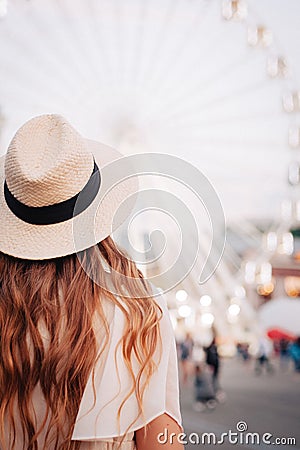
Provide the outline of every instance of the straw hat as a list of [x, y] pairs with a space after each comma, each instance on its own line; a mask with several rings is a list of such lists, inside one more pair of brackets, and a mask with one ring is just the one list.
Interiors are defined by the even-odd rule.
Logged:
[[0, 158], [0, 175], [1, 181], [0, 204], [0, 251], [13, 256], [33, 260], [49, 259], [71, 254], [92, 246], [109, 236], [129, 215], [133, 202], [129, 200], [137, 190], [136, 178], [128, 178], [122, 181], [122, 174], [128, 171], [120, 153], [106, 145], [85, 139], [60, 115], [44, 115], [32, 119], [19, 129], [10, 144], [6, 155]]

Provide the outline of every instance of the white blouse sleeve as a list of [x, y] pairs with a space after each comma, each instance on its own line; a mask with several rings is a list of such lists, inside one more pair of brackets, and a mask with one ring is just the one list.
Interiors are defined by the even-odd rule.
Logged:
[[[92, 375], [89, 379], [85, 389], [76, 421], [72, 438], [74, 440], [103, 440], [134, 431], [141, 428], [163, 413], [167, 413], [182, 427], [182, 422], [179, 401], [178, 371], [175, 338], [166, 302], [162, 294], [154, 298], [163, 311], [163, 316], [160, 322], [160, 329], [162, 341], [162, 356], [159, 362], [159, 348], [154, 355], [154, 359], [159, 366], [151, 378], [144, 395], [144, 419], [140, 416], [128, 430], [127, 428], [136, 418], [138, 414], [138, 403], [134, 393], [129, 397], [121, 409], [120, 424], [118, 429], [117, 411], [123, 400], [127, 395], [132, 385], [131, 379], [123, 359], [121, 346], [118, 346], [115, 360], [115, 350], [122, 335], [125, 323], [124, 315], [120, 308], [116, 307], [110, 331], [111, 335], [107, 357], [105, 362], [104, 369], [96, 366], [95, 375], [95, 397], [94, 399]], [[133, 360], [133, 371], [137, 374], [139, 368], [137, 362]]]

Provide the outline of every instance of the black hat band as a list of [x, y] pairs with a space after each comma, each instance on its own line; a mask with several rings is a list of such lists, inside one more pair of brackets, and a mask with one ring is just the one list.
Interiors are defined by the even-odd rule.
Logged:
[[[95, 198], [99, 191], [101, 180], [100, 171], [95, 161], [94, 164], [94, 169], [88, 181], [81, 191], [71, 198], [62, 202], [56, 204], [38, 207], [32, 207], [24, 204], [15, 198], [8, 188], [6, 180], [4, 184], [4, 194], [7, 205], [14, 214], [16, 216], [23, 221], [35, 225], [50, 225], [66, 221], [78, 215], [89, 207]], [[80, 196], [80, 201], [77, 206], [76, 203], [79, 196]], [[74, 210], [76, 204], [76, 211]]]

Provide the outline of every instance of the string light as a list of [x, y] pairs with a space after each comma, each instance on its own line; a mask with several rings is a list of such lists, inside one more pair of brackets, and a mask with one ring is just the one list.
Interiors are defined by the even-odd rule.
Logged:
[[233, 316], [235, 316], [239, 315], [240, 311], [240, 306], [238, 304], [234, 303], [232, 304], [228, 307], [228, 313]]
[[269, 297], [272, 293], [274, 290], [275, 286], [273, 282], [268, 283], [263, 285], [258, 285], [257, 288], [257, 292], [260, 296], [265, 297]]
[[211, 327], [214, 322], [215, 319], [213, 314], [211, 313], [203, 313], [201, 317], [201, 323], [205, 326]]
[[230, 305], [227, 310], [227, 316], [228, 322], [233, 324], [237, 322], [240, 312], [240, 307], [238, 304], [234, 303]]
[[299, 297], [300, 295], [300, 279], [299, 277], [289, 276], [284, 279], [284, 287], [286, 294], [290, 297]]
[[283, 233], [281, 237], [281, 240], [278, 247], [278, 253], [287, 255], [291, 255], [293, 253], [294, 249], [294, 239], [292, 233], [288, 232], [284, 233]]
[[211, 297], [208, 295], [204, 295], [200, 298], [200, 302], [201, 306], [202, 306], [206, 307], [211, 305], [212, 301]]
[[257, 281], [262, 284], [266, 284], [271, 282], [272, 278], [272, 266], [269, 262], [265, 262], [261, 264], [260, 269], [260, 270]]
[[176, 298], [179, 302], [183, 302], [187, 300], [188, 295], [186, 291], [184, 290], [178, 290], [176, 293]]
[[265, 239], [266, 243], [265, 241], [266, 250], [272, 252], [274, 252], [277, 248], [278, 241], [277, 237], [277, 233], [273, 231], [266, 233]]
[[191, 307], [187, 305], [181, 305], [178, 309], [178, 313], [180, 317], [185, 318], [189, 317], [191, 315], [192, 311]]

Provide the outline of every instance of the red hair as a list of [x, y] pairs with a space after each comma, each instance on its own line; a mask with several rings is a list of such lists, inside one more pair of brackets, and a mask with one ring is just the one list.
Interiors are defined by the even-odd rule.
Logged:
[[[123, 356], [132, 379], [132, 388], [116, 413], [119, 419], [122, 406], [130, 395], [135, 391], [139, 406], [139, 415], [143, 413], [143, 397], [146, 386], [155, 369], [153, 358], [154, 352], [160, 341], [159, 324], [161, 309], [149, 294], [150, 288], [135, 265], [118, 248], [110, 237], [99, 244], [80, 253], [81, 262], [76, 254], [51, 260], [39, 261], [26, 261], [0, 253], [0, 447], [20, 450], [17, 429], [22, 431], [23, 450], [37, 450], [40, 434], [44, 435], [42, 449], [77, 450], [81, 443], [71, 440], [75, 421], [85, 386], [98, 358], [107, 345], [109, 337], [109, 326], [101, 301], [104, 297], [121, 309], [125, 315], [126, 325], [121, 345]], [[41, 389], [46, 405], [44, 416], [38, 425], [32, 403], [32, 395], [37, 386]], [[105, 340], [100, 352], [93, 323], [96, 316], [100, 321], [105, 333]], [[111, 282], [119, 297], [114, 296], [106, 284], [101, 258], [112, 268]], [[139, 364], [139, 373], [135, 376], [130, 364], [133, 353]], [[95, 283], [82, 267], [87, 263], [90, 271], [96, 273], [100, 283]], [[118, 280], [118, 272], [127, 277], [121, 284]]]

